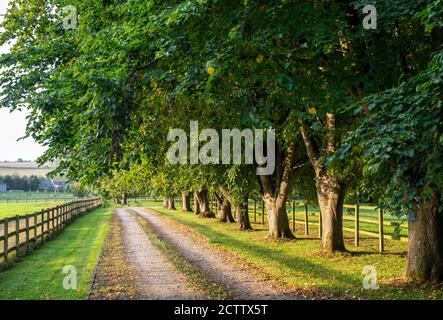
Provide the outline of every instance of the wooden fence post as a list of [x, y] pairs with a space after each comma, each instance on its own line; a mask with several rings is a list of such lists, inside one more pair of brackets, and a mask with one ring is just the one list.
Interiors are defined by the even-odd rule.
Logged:
[[16, 255], [15, 259], [18, 260], [19, 256], [19, 252], [20, 238], [20, 216], [18, 215], [16, 216], [15, 231], [15, 247]]
[[319, 218], [318, 222], [319, 228], [319, 237], [321, 240], [322, 236], [322, 215], [320, 210], [319, 213]]
[[34, 245], [36, 245], [38, 239], [37, 232], [37, 213], [34, 213], [33, 216], [34, 223], [33, 227], [34, 229], [34, 236], [35, 240]]
[[8, 249], [8, 240], [9, 240], [8, 236], [9, 230], [8, 231], [9, 222], [8, 218], [5, 218], [4, 221], [4, 258], [5, 264], [7, 261], [9, 247]]
[[56, 229], [58, 233], [60, 229], [60, 218], [61, 212], [62, 212], [65, 205], [62, 205], [59, 209], [57, 213], [56, 220]]
[[47, 225], [47, 237], [49, 237], [50, 223], [50, 211], [52, 211], [48, 209], [46, 213], [47, 213], [47, 223], [46, 221]]
[[378, 210], [379, 222], [379, 252], [383, 252], [384, 250], [384, 245], [383, 228], [383, 210], [379, 208]]
[[25, 219], [26, 236], [26, 254], [29, 254], [29, 243], [30, 239], [29, 234], [29, 216], [27, 213]]
[[296, 202], [292, 201], [292, 230], [294, 233], [295, 229], [295, 203]]
[[358, 247], [359, 245], [359, 220], [360, 210], [360, 206], [358, 203], [355, 207], [355, 242], [355, 246]]
[[62, 205], [57, 207], [55, 212], [54, 215], [54, 228], [53, 232], [56, 233], [57, 233], [58, 225], [58, 218], [59, 212], [61, 209]]
[[40, 220], [41, 226], [40, 224], [41, 230], [41, 240], [43, 244], [44, 240], [44, 214], [43, 209], [40, 214], [41, 216], [41, 222]]
[[309, 235], [309, 223], [308, 210], [308, 206], [305, 202], [305, 235]]
[[59, 216], [59, 230], [60, 232], [63, 227], [63, 217], [64, 213], [68, 208], [68, 204], [65, 204], [62, 209]]
[[58, 205], [57, 207], [52, 209], [51, 212], [51, 232], [54, 233], [54, 211], [58, 210]]

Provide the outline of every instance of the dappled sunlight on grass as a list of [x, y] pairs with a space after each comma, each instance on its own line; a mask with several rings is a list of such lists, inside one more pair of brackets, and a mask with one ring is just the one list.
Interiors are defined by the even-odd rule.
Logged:
[[[386, 253], [381, 254], [377, 253], [378, 243], [376, 238], [362, 238], [360, 247], [353, 246], [353, 235], [346, 235], [346, 241], [349, 252], [336, 254], [327, 254], [322, 251], [320, 241], [316, 238], [317, 230], [312, 229], [311, 237], [300, 235], [305, 230], [301, 227], [296, 229], [297, 240], [275, 240], [267, 238], [267, 230], [261, 224], [252, 224], [256, 230], [247, 232], [239, 231], [236, 224], [224, 224], [215, 219], [198, 219], [194, 214], [155, 208], [156, 211], [186, 225], [207, 238], [209, 243], [222, 249], [226, 249], [235, 253], [257, 266], [257, 272], [269, 273], [279, 281], [283, 281], [288, 287], [302, 288], [309, 291], [316, 290], [325, 291], [335, 296], [344, 296], [368, 299], [404, 299], [443, 298], [443, 293], [430, 286], [417, 286], [411, 285], [407, 291], [393, 283], [396, 279], [400, 279], [403, 275], [406, 262], [406, 243], [398, 241], [386, 241]], [[368, 264], [376, 267], [380, 290], [365, 290], [362, 285], [363, 277], [362, 270]]]

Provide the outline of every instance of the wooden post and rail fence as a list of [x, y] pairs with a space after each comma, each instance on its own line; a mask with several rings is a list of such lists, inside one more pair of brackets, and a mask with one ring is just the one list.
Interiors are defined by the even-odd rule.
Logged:
[[[408, 238], [399, 234], [387, 234], [383, 231], [385, 226], [391, 227], [395, 230], [400, 230], [400, 222], [392, 221], [384, 221], [383, 216], [383, 210], [375, 206], [371, 206], [356, 204], [345, 204], [344, 209], [352, 210], [354, 216], [350, 216], [346, 214], [343, 215], [343, 222], [348, 221], [353, 222], [353, 227], [345, 226], [344, 225], [343, 230], [354, 234], [354, 245], [359, 247], [361, 234], [362, 235], [369, 237], [377, 238], [379, 243], [379, 252], [383, 252], [385, 239], [402, 241], [407, 242]], [[294, 201], [288, 201], [287, 206], [290, 209], [286, 210], [292, 219], [290, 219], [292, 231], [295, 231], [297, 223], [304, 226], [304, 235], [310, 235], [310, 226], [316, 226], [318, 229], [318, 237], [322, 238], [322, 218], [320, 212], [316, 211], [310, 211], [308, 205], [305, 203], [297, 203]], [[264, 204], [262, 200], [253, 200], [253, 222], [258, 223], [265, 224], [265, 215]], [[363, 218], [360, 214], [361, 210], [365, 210], [375, 212], [377, 213], [377, 219]], [[378, 231], [376, 232], [361, 229], [360, 223], [377, 226]], [[301, 219], [296, 217], [297, 212], [296, 207], [300, 207], [304, 208], [297, 213], [302, 213], [303, 218]], [[261, 210], [261, 221], [258, 221], [257, 216], [260, 208]], [[311, 221], [313, 217], [315, 221]]]
[[15, 253], [15, 260], [21, 256], [29, 254], [30, 249], [42, 244], [50, 238], [56, 235], [75, 219], [89, 211], [102, 205], [102, 198], [89, 198], [74, 201], [36, 212], [32, 214], [22, 215], [6, 218], [0, 220], [0, 261], [8, 262], [9, 255]]
[[[400, 222], [392, 221], [384, 221], [383, 216], [383, 210], [375, 206], [371, 206], [356, 204], [344, 204], [344, 210], [348, 209], [353, 212], [353, 216], [343, 215], [343, 222], [348, 221], [353, 222], [353, 227], [344, 226], [343, 230], [354, 234], [354, 245], [359, 247], [361, 235], [378, 239], [378, 251], [383, 253], [385, 239], [402, 241], [407, 242], [408, 240], [407, 236], [393, 235], [384, 233], [384, 227], [387, 226], [394, 228], [396, 230], [400, 230]], [[292, 231], [295, 231], [297, 224], [304, 225], [304, 235], [310, 235], [310, 226], [316, 226], [318, 230], [318, 238], [322, 238], [322, 218], [319, 211], [310, 211], [309, 206], [305, 203], [298, 203], [295, 201], [287, 201], [288, 213], [292, 219], [290, 219]], [[266, 213], [264, 203], [262, 200], [253, 199], [253, 223], [265, 225], [265, 217]], [[363, 218], [360, 214], [361, 210], [373, 211], [377, 213], [377, 219]], [[361, 228], [360, 223], [377, 226], [378, 232], [364, 230]], [[296, 214], [297, 212], [296, 207], [302, 207], [301, 211], [303, 218], [297, 219]], [[258, 213], [260, 216], [260, 221], [258, 221]], [[311, 220], [315, 217], [315, 221]]]

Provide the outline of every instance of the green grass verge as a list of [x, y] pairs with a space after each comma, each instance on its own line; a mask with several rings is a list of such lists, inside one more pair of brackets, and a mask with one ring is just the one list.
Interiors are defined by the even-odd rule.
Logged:
[[[387, 253], [381, 254], [376, 253], [377, 239], [361, 239], [361, 247], [353, 247], [353, 235], [347, 235], [346, 244], [351, 253], [328, 255], [322, 252], [320, 240], [301, 236], [302, 228], [296, 230], [298, 239], [293, 241], [282, 241], [266, 239], [267, 232], [266, 227], [258, 224], [252, 226], [257, 230], [249, 232], [238, 231], [236, 224], [223, 224], [214, 219], [200, 219], [193, 214], [167, 210], [159, 207], [157, 202], [154, 210], [187, 226], [207, 238], [211, 245], [225, 249], [240, 255], [246, 260], [256, 265], [258, 270], [262, 270], [291, 287], [314, 292], [318, 290], [337, 296], [343, 295], [366, 299], [443, 299], [443, 291], [439, 288], [432, 286], [405, 283], [402, 279], [406, 262], [406, 244], [399, 241], [386, 241]], [[376, 266], [379, 290], [365, 290], [362, 285], [363, 277], [362, 270], [367, 265]]]
[[[79, 218], [65, 229], [61, 234], [27, 256], [10, 269], [0, 273], [0, 299], [55, 299], [60, 300], [85, 299], [89, 291], [89, 287], [100, 250], [107, 233], [109, 222], [115, 209], [109, 207], [97, 209]], [[67, 290], [63, 288], [63, 279], [68, 275], [63, 273], [63, 268], [68, 265], [73, 265], [77, 270], [77, 290]]]

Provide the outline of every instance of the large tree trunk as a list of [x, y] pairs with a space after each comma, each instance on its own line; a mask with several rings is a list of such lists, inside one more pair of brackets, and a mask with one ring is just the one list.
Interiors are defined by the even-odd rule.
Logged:
[[190, 197], [188, 192], [182, 192], [182, 211], [189, 212], [193, 210], [191, 210], [190, 201]]
[[315, 172], [318, 201], [320, 208], [322, 220], [322, 241], [323, 247], [327, 252], [346, 251], [343, 236], [343, 204], [347, 189], [347, 184], [341, 181], [329, 173], [327, 168], [323, 162], [319, 160], [320, 155], [324, 157], [335, 152], [337, 147], [336, 134], [336, 122], [335, 115], [331, 113], [327, 113], [326, 118], [327, 136], [321, 153], [315, 144], [303, 119], [300, 119], [300, 130], [306, 149], [309, 159], [313, 167]]
[[441, 192], [433, 190], [429, 199], [425, 199], [419, 204], [419, 208], [413, 213], [413, 217], [409, 222], [409, 240], [408, 260], [406, 272], [406, 277], [416, 280], [425, 281], [439, 282], [443, 281], [443, 217], [442, 212], [439, 212], [441, 204]]
[[[294, 239], [295, 237], [290, 229], [289, 223], [286, 210], [286, 205], [289, 183], [289, 177], [292, 170], [294, 154], [294, 149], [291, 147], [284, 152], [283, 160], [274, 177], [270, 176], [258, 176], [263, 200], [264, 201], [268, 217], [268, 227], [269, 237], [276, 238]], [[277, 161], [276, 166], [279, 164]]]
[[237, 219], [237, 223], [240, 230], [252, 230], [252, 228], [250, 222], [248, 208], [248, 203], [246, 198], [246, 201], [241, 201], [243, 202], [239, 205], [234, 207], [234, 211]]
[[174, 197], [171, 197], [167, 199], [167, 209], [172, 210], [176, 210], [175, 205]]
[[235, 222], [235, 221], [232, 215], [231, 203], [230, 202], [226, 197], [221, 194], [220, 195], [216, 195], [217, 201], [217, 205], [218, 209], [217, 214], [217, 218], [222, 222], [231, 223]]
[[208, 194], [208, 190], [206, 188], [202, 188], [198, 193], [197, 191], [197, 200], [199, 207], [199, 215], [200, 217], [209, 218], [213, 218], [216, 216], [210, 210], [210, 206]]
[[316, 177], [317, 187], [317, 191], [318, 201], [322, 218], [322, 243], [323, 247], [327, 252], [346, 251], [343, 234], [343, 209], [344, 199], [346, 192], [346, 186], [339, 182], [333, 177], [326, 175], [324, 176]]
[[290, 229], [286, 208], [286, 196], [279, 196], [275, 197], [268, 193], [266, 193], [262, 196], [267, 212], [268, 216], [269, 232], [269, 236], [273, 238], [285, 238], [292, 239], [296, 237], [293, 234]]
[[[220, 187], [220, 191], [222, 195], [223, 198], [227, 200], [234, 205], [234, 206], [233, 210], [237, 220], [237, 224], [238, 224], [240, 230], [251, 230], [252, 228], [250, 222], [248, 208], [248, 198], [249, 197], [245, 196], [240, 203], [236, 202], [229, 193], [227, 189], [223, 187]], [[234, 222], [234, 219], [231, 220]]]

